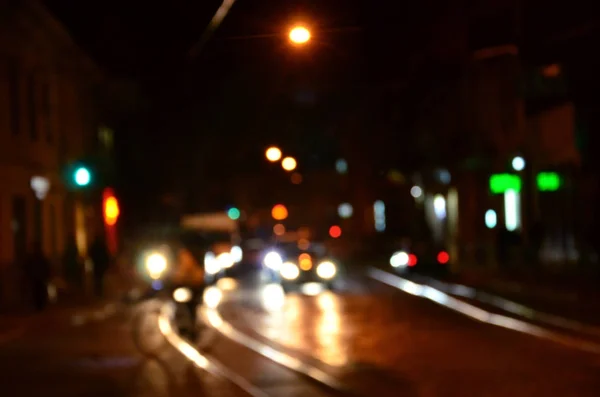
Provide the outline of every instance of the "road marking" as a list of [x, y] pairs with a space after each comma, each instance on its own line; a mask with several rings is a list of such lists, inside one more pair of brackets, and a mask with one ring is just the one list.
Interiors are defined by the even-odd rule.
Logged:
[[213, 358], [209, 359], [203, 355], [193, 346], [178, 335], [172, 328], [172, 319], [174, 315], [173, 309], [168, 305], [163, 305], [159, 314], [158, 324], [160, 331], [170, 344], [197, 366], [202, 369], [214, 375], [228, 380], [253, 397], [271, 397], [270, 395], [255, 386], [239, 375], [229, 369]]
[[320, 369], [307, 364], [296, 358], [261, 342], [236, 329], [229, 323], [225, 321], [217, 310], [202, 308], [202, 314], [205, 321], [228, 338], [289, 369], [304, 375], [336, 391], [346, 393], [353, 393], [347, 387]]
[[71, 324], [74, 326], [81, 326], [86, 324], [90, 322], [99, 321], [103, 321], [118, 313], [118, 305], [114, 303], [107, 303], [99, 309], [92, 311], [88, 313], [77, 313], [71, 316]]
[[581, 322], [555, 315], [539, 311], [508, 299], [463, 285], [443, 282], [439, 280], [427, 277], [426, 279], [430, 281], [432, 286], [452, 295], [460, 296], [493, 306], [510, 313], [549, 325], [558, 327], [595, 336], [600, 336], [600, 327], [589, 325]]
[[600, 345], [575, 338], [559, 334], [529, 323], [502, 315], [495, 314], [455, 298], [439, 290], [429, 286], [419, 284], [390, 273], [372, 267], [368, 269], [368, 274], [371, 278], [415, 296], [425, 298], [452, 310], [479, 321], [557, 342], [565, 345], [596, 354], [600, 354]]

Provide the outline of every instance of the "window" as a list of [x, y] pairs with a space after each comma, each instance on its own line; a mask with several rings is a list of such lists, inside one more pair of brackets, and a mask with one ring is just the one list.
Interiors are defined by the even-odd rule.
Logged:
[[18, 135], [20, 131], [20, 110], [19, 79], [18, 66], [14, 63], [9, 64], [9, 102], [10, 122], [10, 126], [12, 135]]
[[113, 149], [114, 143], [114, 134], [112, 130], [106, 127], [100, 127], [98, 130], [98, 140], [100, 144], [101, 148], [107, 151], [111, 151]]
[[51, 240], [50, 245], [50, 249], [51, 257], [53, 260], [57, 259], [59, 254], [58, 250], [57, 241], [57, 237], [60, 231], [57, 224], [56, 208], [54, 204], [50, 204], [48, 208], [49, 213], [50, 231], [50, 238]]
[[25, 198], [21, 196], [14, 196], [12, 199], [12, 214], [11, 225], [13, 236], [13, 245], [14, 259], [16, 263], [22, 263], [25, 259], [27, 251], [27, 207]]
[[499, 10], [471, 21], [469, 25], [469, 45], [471, 50], [479, 50], [485, 48], [496, 47], [511, 44], [515, 44], [516, 39], [515, 20], [515, 16], [513, 11], [509, 9], [507, 10]]
[[52, 114], [51, 97], [51, 93], [50, 84], [46, 83], [42, 85], [42, 107], [43, 115], [44, 131], [47, 143], [53, 143], [54, 137], [52, 127]]
[[38, 133], [36, 115], [36, 90], [35, 77], [33, 74], [28, 77], [28, 107], [30, 127], [30, 135], [32, 140], [34, 141], [38, 140]]

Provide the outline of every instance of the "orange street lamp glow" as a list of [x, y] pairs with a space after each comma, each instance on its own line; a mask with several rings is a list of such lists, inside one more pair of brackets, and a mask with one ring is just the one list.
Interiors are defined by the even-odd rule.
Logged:
[[278, 204], [273, 207], [271, 212], [273, 219], [281, 221], [286, 219], [288, 216], [288, 212], [287, 208], [283, 205], [282, 204]]
[[266, 150], [265, 155], [268, 161], [273, 162], [279, 161], [282, 157], [282, 153], [280, 149], [276, 147], [270, 147]]
[[297, 26], [293, 28], [292, 28], [289, 33], [289, 38], [292, 43], [297, 44], [304, 44], [308, 42], [311, 38], [311, 34], [310, 32], [306, 27], [302, 26]]
[[282, 168], [287, 171], [292, 171], [296, 169], [297, 165], [297, 164], [296, 160], [292, 157], [287, 157], [282, 160]]

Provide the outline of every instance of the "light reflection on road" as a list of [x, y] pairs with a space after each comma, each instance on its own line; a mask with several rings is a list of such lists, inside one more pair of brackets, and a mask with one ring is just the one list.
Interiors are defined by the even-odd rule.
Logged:
[[334, 295], [329, 292], [325, 292], [317, 296], [317, 302], [320, 310], [315, 329], [316, 341], [318, 345], [319, 357], [320, 360], [332, 366], [342, 366], [347, 364], [348, 359], [346, 349], [342, 344], [341, 331], [341, 318], [338, 307], [339, 303]]
[[276, 312], [272, 311], [261, 321], [257, 323], [257, 331], [266, 337], [287, 347], [298, 350], [307, 355], [313, 356], [319, 360], [331, 366], [342, 366], [348, 363], [348, 357], [344, 340], [341, 336], [342, 328], [339, 297], [329, 292], [324, 292], [314, 297], [297, 294], [291, 294], [287, 296], [282, 310]]

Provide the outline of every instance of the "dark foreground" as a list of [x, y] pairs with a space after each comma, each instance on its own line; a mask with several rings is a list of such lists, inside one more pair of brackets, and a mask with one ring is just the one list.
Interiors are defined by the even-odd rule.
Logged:
[[[275, 298], [261, 295], [261, 287], [244, 287], [239, 284], [229, 292], [220, 310], [222, 318], [256, 340], [291, 354], [314, 367], [319, 368], [360, 395], [375, 394], [385, 396], [597, 396], [600, 389], [600, 357], [529, 336], [470, 320], [428, 301], [403, 293], [354, 273], [346, 278], [335, 293], [327, 292], [318, 296], [289, 295], [282, 310], [265, 310], [264, 305]], [[71, 314], [34, 323], [16, 337], [0, 342], [0, 388], [2, 395], [35, 396], [235, 396], [249, 394], [226, 379], [204, 372], [166, 343], [155, 358], [142, 357], [132, 342], [130, 326], [132, 308], [122, 307], [109, 313], [88, 316], [85, 322]], [[267, 359], [224, 337], [217, 337], [209, 354], [267, 396], [314, 395], [331, 395], [336, 393]]]

